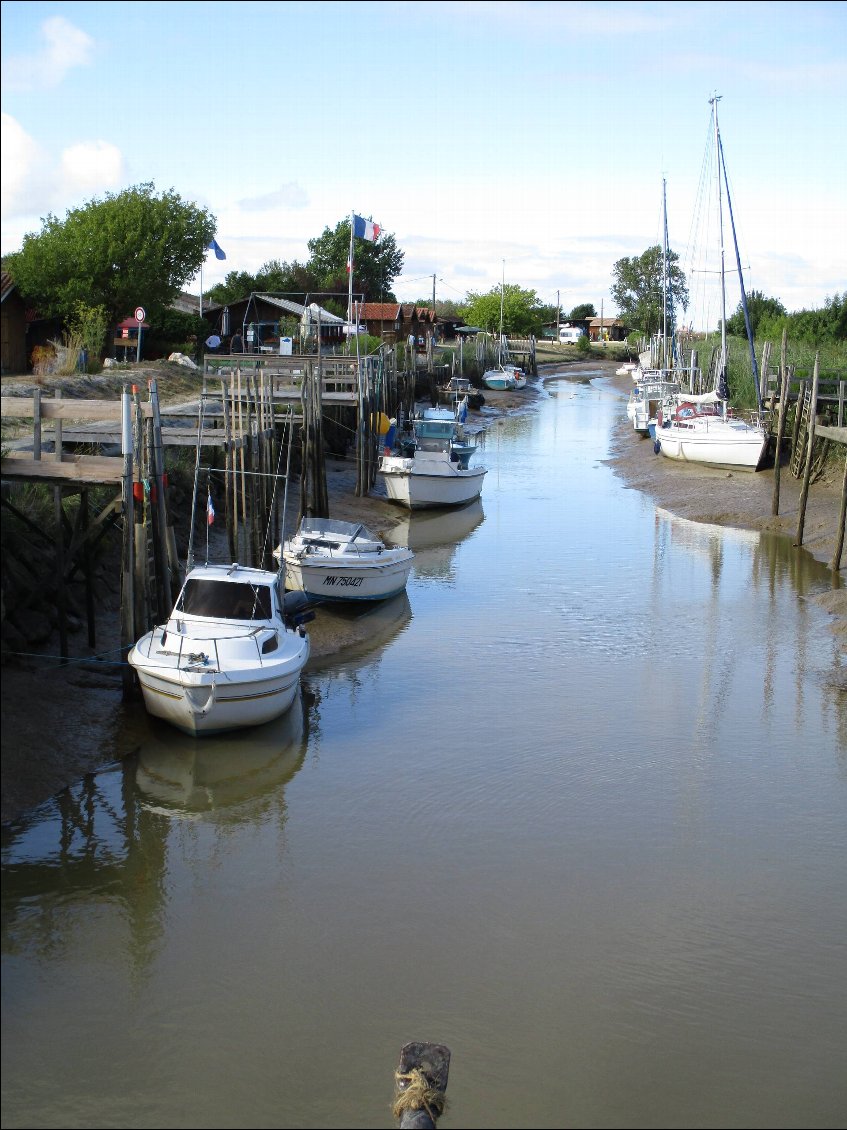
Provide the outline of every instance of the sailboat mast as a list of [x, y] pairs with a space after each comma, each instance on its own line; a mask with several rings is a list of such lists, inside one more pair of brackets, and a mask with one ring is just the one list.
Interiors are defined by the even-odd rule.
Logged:
[[667, 220], [666, 189], [666, 179], [663, 177], [663, 325], [662, 348], [662, 368], [668, 368], [667, 334], [668, 286], [668, 243]]
[[503, 364], [503, 328], [504, 306], [505, 265], [505, 258], [502, 262], [500, 314], [499, 334], [498, 345], [498, 363], [501, 368]]
[[725, 363], [727, 342], [726, 325], [726, 302], [725, 259], [721, 175], [721, 154], [717, 104], [721, 97], [716, 94], [709, 100], [713, 107], [714, 125], [714, 134], [717, 192], [717, 202], [719, 226], [720, 254], [721, 306], [721, 342], [723, 358]]

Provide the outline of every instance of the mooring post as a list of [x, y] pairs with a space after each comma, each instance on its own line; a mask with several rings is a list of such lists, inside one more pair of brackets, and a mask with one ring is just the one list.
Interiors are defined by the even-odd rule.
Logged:
[[395, 1073], [395, 1094], [392, 1111], [401, 1129], [412, 1128], [423, 1130], [434, 1130], [446, 1106], [446, 1091], [451, 1054], [449, 1049], [444, 1045], [422, 1042], [411, 1042], [401, 1048], [399, 1063]]
[[811, 476], [813, 449], [814, 445], [819, 377], [819, 353], [816, 353], [813, 372], [809, 422], [808, 427], [806, 459], [800, 498], [798, 524], [795, 546], [802, 546], [804, 533], [805, 513]]
[[130, 698], [134, 688], [134, 673], [127, 661], [127, 656], [135, 640], [136, 599], [135, 588], [135, 535], [133, 458], [134, 454], [131, 393], [124, 387], [121, 399], [121, 445], [124, 464], [122, 483], [122, 499], [123, 521], [121, 575], [121, 639], [122, 687], [124, 698]]
[[780, 365], [780, 386], [778, 419], [775, 449], [774, 480], [772, 499], [772, 515], [776, 516], [779, 512], [781, 451], [784, 435], [787, 406], [788, 383], [787, 348], [787, 331], [784, 327], [783, 332]]

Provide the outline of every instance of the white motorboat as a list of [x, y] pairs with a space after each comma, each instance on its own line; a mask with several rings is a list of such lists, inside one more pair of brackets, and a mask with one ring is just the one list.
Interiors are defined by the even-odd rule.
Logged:
[[387, 546], [363, 524], [318, 517], [304, 517], [295, 535], [274, 551], [274, 556], [285, 565], [285, 588], [305, 593], [315, 601], [366, 601], [383, 600], [396, 595], [405, 589], [415, 554], [406, 547]]
[[473, 434], [466, 426], [468, 402], [466, 397], [461, 399], [452, 410], [445, 407], [437, 407], [424, 409], [421, 414], [413, 417], [412, 422], [416, 447], [422, 450], [441, 450], [449, 445], [451, 457], [455, 457], [460, 469], [467, 469], [471, 458], [478, 446]]
[[627, 405], [627, 413], [632, 423], [635, 432], [645, 437], [653, 434], [658, 413], [662, 404], [670, 397], [680, 391], [681, 386], [674, 369], [642, 371], [639, 381], [632, 388]]
[[300, 594], [285, 595], [278, 573], [261, 569], [207, 564], [190, 569], [168, 621], [145, 634], [131, 650], [127, 659], [136, 671], [147, 711], [191, 735], [209, 734], [263, 724], [284, 714], [292, 705], [300, 684], [300, 674], [309, 657], [310, 645], [303, 625], [313, 614], [304, 611]]
[[411, 509], [462, 505], [480, 495], [487, 468], [476, 466], [463, 468], [452, 458], [449, 450], [436, 451], [417, 449], [411, 455], [401, 454], [383, 455], [380, 459], [378, 472], [382, 479], [388, 498]]
[[439, 408], [427, 409], [419, 416], [413, 417], [395, 448], [380, 458], [378, 470], [388, 498], [411, 509], [460, 506], [478, 497], [481, 493], [486, 467], [470, 466], [469, 462], [477, 444], [466, 434], [462, 423], [466, 409], [466, 404], [455, 413], [448, 409]]

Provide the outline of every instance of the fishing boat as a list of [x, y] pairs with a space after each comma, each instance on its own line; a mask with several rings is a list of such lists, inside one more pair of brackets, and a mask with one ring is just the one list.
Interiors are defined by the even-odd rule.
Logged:
[[414, 553], [406, 547], [388, 546], [363, 524], [318, 517], [304, 517], [296, 534], [274, 551], [274, 557], [284, 563], [286, 588], [293, 591], [302, 591], [315, 601], [372, 601], [388, 599], [404, 590], [414, 559]]
[[387, 498], [411, 509], [463, 505], [480, 495], [486, 468], [481, 466], [470, 466], [470, 459], [477, 447], [476, 442], [465, 432], [463, 421], [458, 418], [467, 410], [465, 404], [455, 412], [441, 408], [428, 409], [409, 420], [400, 435], [394, 448], [380, 458], [378, 470]]
[[287, 599], [277, 572], [240, 566], [204, 564], [190, 569], [167, 622], [144, 634], [131, 650], [127, 659], [136, 672], [147, 711], [188, 734], [203, 735], [260, 725], [284, 714], [292, 704], [299, 688], [301, 673], [309, 657], [310, 647], [304, 624], [310, 616], [299, 601]]
[[416, 448], [423, 450], [439, 450], [449, 443], [450, 453], [461, 469], [467, 469], [471, 457], [477, 449], [476, 433], [470, 431], [466, 424], [468, 409], [468, 398], [462, 398], [453, 409], [442, 407], [427, 408], [411, 419]]
[[753, 376], [759, 409], [746, 420], [738, 417], [730, 407], [727, 377], [726, 294], [723, 230], [722, 179], [727, 188], [727, 202], [731, 218], [732, 210], [718, 122], [718, 95], [709, 100], [713, 110], [714, 162], [717, 179], [717, 192], [720, 245], [720, 261], [721, 343], [712, 360], [711, 371], [712, 389], [703, 393], [678, 392], [664, 399], [655, 424], [655, 451], [673, 460], [756, 471], [760, 465], [768, 445], [768, 434], [761, 421], [762, 408], [752, 330], [748, 319], [746, 297], [737, 244], [734, 221], [732, 227], [742, 304], [745, 315]]

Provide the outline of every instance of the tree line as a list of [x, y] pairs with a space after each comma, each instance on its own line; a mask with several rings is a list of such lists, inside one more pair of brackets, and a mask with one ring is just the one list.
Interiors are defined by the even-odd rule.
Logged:
[[[216, 220], [209, 211], [181, 198], [173, 189], [157, 194], [152, 183], [143, 183], [69, 211], [63, 220], [48, 214], [39, 232], [25, 235], [21, 250], [6, 257], [3, 264], [30, 305], [43, 317], [55, 317], [105, 347], [105, 332], [141, 304], [162, 334], [180, 338], [204, 333], [204, 324], [194, 316], [178, 314], [172, 308], [184, 285], [199, 272], [216, 234]], [[253, 292], [272, 293], [318, 302], [343, 316], [347, 306], [350, 218], [346, 217], [307, 242], [309, 255], [305, 262], [269, 260], [255, 274], [234, 270], [203, 296], [208, 303], [227, 304]], [[627, 328], [646, 335], [662, 329], [666, 292], [671, 309], [684, 312], [689, 300], [687, 281], [676, 253], [668, 251], [666, 278], [663, 250], [657, 244], [635, 257], [619, 259], [612, 267], [611, 295]], [[512, 336], [542, 336], [544, 328], [563, 321], [597, 317], [593, 303], [584, 302], [567, 311], [543, 301], [535, 291], [513, 283], [481, 293], [470, 291], [462, 303], [441, 303], [441, 310], [492, 333], [502, 330]], [[827, 299], [823, 308], [788, 314], [780, 300], [753, 290], [747, 300], [753, 334], [779, 335], [786, 324], [793, 339], [840, 342], [847, 339], [847, 293]], [[393, 287], [403, 268], [404, 256], [393, 234], [382, 230], [375, 242], [355, 240], [354, 289], [369, 301], [397, 302]], [[746, 334], [741, 305], [727, 322], [728, 333]], [[415, 304], [431, 305], [425, 298]]]

